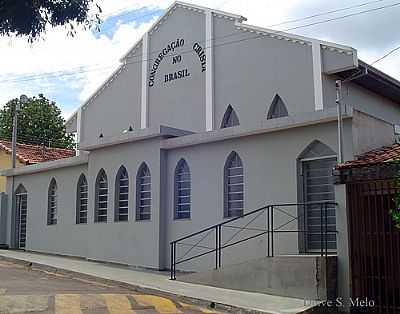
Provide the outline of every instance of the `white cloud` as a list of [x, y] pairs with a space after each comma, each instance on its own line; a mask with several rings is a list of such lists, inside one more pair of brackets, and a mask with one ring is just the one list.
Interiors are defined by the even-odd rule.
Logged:
[[[17, 97], [23, 93], [32, 96], [41, 92], [46, 95], [56, 92], [60, 93], [60, 89], [66, 88], [77, 91], [78, 97], [81, 102], [100, 85], [103, 80], [118, 66], [119, 58], [137, 41], [153, 22], [153, 21], [138, 25], [134, 22], [117, 26], [111, 39], [104, 35], [97, 37], [91, 31], [79, 31], [75, 37], [67, 36], [64, 28], [58, 28], [48, 31], [44, 38], [31, 44], [28, 43], [26, 38], [12, 38], [0, 37], [0, 49], [2, 57], [0, 59], [0, 83], [2, 87], [2, 93], [0, 93], [0, 105], [12, 98]], [[47, 75], [58, 71], [58, 75]]]

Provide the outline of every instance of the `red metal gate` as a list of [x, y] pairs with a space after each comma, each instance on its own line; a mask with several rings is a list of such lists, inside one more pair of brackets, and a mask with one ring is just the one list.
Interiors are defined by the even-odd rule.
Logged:
[[389, 214], [389, 210], [394, 207], [393, 198], [395, 191], [399, 189], [393, 180], [374, 181], [351, 183], [347, 184], [349, 223], [350, 251], [351, 282], [352, 300], [368, 300], [374, 302], [374, 307], [365, 307], [353, 306], [353, 313], [387, 313], [400, 314], [400, 232], [395, 227]]

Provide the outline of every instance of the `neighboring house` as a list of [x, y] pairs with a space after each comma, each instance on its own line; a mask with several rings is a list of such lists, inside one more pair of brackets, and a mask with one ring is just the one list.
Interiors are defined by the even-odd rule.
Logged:
[[[39, 163], [49, 161], [72, 157], [76, 155], [74, 150], [54, 148], [50, 148], [38, 145], [24, 144], [18, 143], [17, 146], [16, 163], [17, 167]], [[10, 141], [0, 140], [0, 170], [8, 169], [12, 167], [12, 158], [11, 160], [12, 145]], [[6, 191], [6, 177], [0, 175], [0, 193]]]
[[[361, 73], [367, 73], [343, 86], [343, 151], [345, 160], [352, 160], [357, 155], [374, 148], [395, 142], [394, 125], [400, 124], [400, 83], [358, 59], [354, 48], [248, 25], [243, 16], [178, 2], [173, 4], [121, 60], [121, 65], [111, 76], [67, 121], [67, 132], [77, 132], [79, 154], [75, 157], [2, 171], [1, 174], [14, 179], [15, 191], [7, 181], [7, 195], [18, 195], [15, 210], [9, 200], [4, 241], [12, 247], [158, 269], [171, 268], [170, 241], [269, 204], [326, 201], [337, 202], [338, 206], [328, 208], [327, 224], [330, 230], [339, 232], [324, 239], [318, 232], [327, 223], [321, 223], [319, 209], [310, 205], [285, 207], [286, 217], [277, 213], [274, 222], [283, 226], [292, 216], [291, 229], [305, 228], [305, 232], [275, 235], [274, 255], [313, 254], [326, 248], [332, 254], [337, 254], [339, 296], [349, 297], [349, 263], [345, 199], [346, 193], [342, 187], [333, 185], [332, 169], [336, 166], [338, 149], [335, 80]], [[266, 257], [269, 242], [265, 236], [243, 245], [227, 248], [222, 253], [223, 266]], [[214, 267], [214, 256], [207, 255], [193, 262], [178, 264], [178, 269], [200, 271]], [[213, 249], [217, 239], [228, 240], [235, 236], [237, 226], [231, 226], [230, 234], [225, 228], [221, 237], [212, 232], [201, 249]], [[303, 275], [319, 280], [318, 274], [289, 267], [284, 269], [288, 277]], [[265, 215], [252, 225], [253, 230], [266, 230], [267, 220]], [[18, 218], [21, 212], [27, 213], [27, 223], [22, 229]], [[305, 282], [298, 281], [297, 293], [304, 291]], [[190, 253], [202, 254], [188, 243]], [[176, 253], [183, 257], [185, 251], [180, 248]]]

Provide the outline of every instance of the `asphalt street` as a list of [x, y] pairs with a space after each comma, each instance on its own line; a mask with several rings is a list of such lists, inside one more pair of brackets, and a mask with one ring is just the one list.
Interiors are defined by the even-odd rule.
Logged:
[[161, 313], [169, 314], [178, 313], [217, 313], [217, 311], [191, 304], [179, 302], [168, 298], [151, 294], [143, 294], [124, 288], [91, 280], [46, 271], [19, 264], [6, 261], [0, 261], [0, 314], [22, 313], [37, 314], [50, 314], [54, 313], [61, 314], [108, 314]]

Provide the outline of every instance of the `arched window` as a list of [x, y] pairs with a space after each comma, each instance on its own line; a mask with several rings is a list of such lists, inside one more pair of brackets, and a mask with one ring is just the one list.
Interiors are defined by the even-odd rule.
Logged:
[[226, 128], [240, 125], [238, 117], [235, 111], [232, 107], [233, 106], [229, 105], [225, 113], [221, 124], [221, 128]]
[[128, 205], [129, 193], [129, 180], [128, 173], [125, 167], [121, 166], [118, 172], [116, 177], [115, 198], [115, 221], [128, 221], [128, 209], [129, 203]]
[[48, 207], [47, 224], [49, 225], [53, 225], [57, 224], [57, 196], [58, 198], [57, 191], [57, 184], [55, 179], [53, 178], [50, 183], [48, 190]]
[[190, 218], [191, 214], [191, 177], [190, 170], [185, 160], [181, 159], [178, 163], [175, 170], [175, 210], [174, 219], [186, 219]]
[[288, 116], [288, 112], [285, 104], [279, 95], [277, 93], [274, 98], [272, 102], [267, 115], [267, 119], [271, 119]]
[[79, 224], [85, 224], [87, 223], [88, 205], [88, 185], [87, 181], [86, 176], [82, 173], [79, 178], [77, 186], [77, 192], [76, 213], [76, 223]]
[[225, 164], [224, 171], [224, 217], [234, 217], [239, 216], [243, 214], [244, 206], [244, 173], [242, 160], [236, 152], [232, 152], [228, 157]]
[[95, 206], [95, 214], [94, 221], [97, 222], [107, 222], [108, 199], [108, 183], [107, 176], [104, 170], [105, 169], [101, 169], [98, 174], [96, 181], [95, 192], [96, 197]]
[[151, 176], [150, 171], [146, 163], [142, 163], [142, 164], [139, 168], [137, 175], [136, 182], [136, 220], [150, 220], [151, 216]]
[[27, 192], [25, 188], [21, 183], [16, 190], [15, 192], [16, 210], [16, 218], [18, 233], [18, 248], [23, 249], [26, 247], [27, 213]]
[[[326, 242], [328, 250], [336, 250], [336, 234], [332, 233], [328, 234], [325, 243], [325, 236], [318, 233], [325, 224], [325, 217], [321, 227], [321, 206], [318, 202], [335, 202], [334, 182], [332, 172], [337, 162], [336, 152], [322, 142], [316, 140], [309, 144], [298, 157], [298, 177], [299, 191], [303, 191], [299, 195], [299, 202], [303, 203], [312, 203], [299, 208], [299, 216], [303, 220], [299, 223], [305, 226], [308, 233], [304, 235], [304, 242], [300, 244], [301, 250], [307, 252], [315, 252], [325, 248]], [[332, 205], [326, 205], [326, 210], [327, 231], [336, 231], [336, 207]]]

